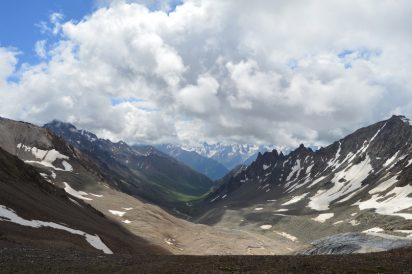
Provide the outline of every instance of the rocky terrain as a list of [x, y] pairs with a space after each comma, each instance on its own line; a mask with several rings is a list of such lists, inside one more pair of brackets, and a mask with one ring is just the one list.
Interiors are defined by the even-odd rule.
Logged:
[[10, 245], [15, 247], [28, 245], [40, 248], [67, 248], [105, 254], [121, 253], [138, 254], [146, 254], [167, 253], [166, 251], [134, 235], [118, 224], [108, 219], [102, 214], [79, 199], [68, 195], [61, 189], [57, 188], [48, 182], [33, 168], [0, 148], [0, 238], [1, 246]]
[[283, 235], [288, 239], [307, 244], [324, 237], [347, 232], [373, 232], [398, 236], [405, 238], [412, 236], [412, 183], [411, 179], [412, 169], [412, 126], [407, 118], [400, 116], [393, 116], [392, 118], [358, 130], [352, 134], [324, 148], [314, 151], [302, 145], [286, 156], [275, 150], [259, 155], [256, 161], [244, 170], [226, 179], [220, 187], [197, 206], [197, 222], [220, 227], [241, 228], [245, 230], [269, 236], [276, 235]]
[[173, 211], [186, 212], [189, 210], [188, 204], [193, 200], [197, 200], [207, 193], [213, 188], [214, 184], [211, 180], [204, 175], [197, 172], [173, 158], [151, 146], [130, 146], [122, 141], [115, 143], [108, 140], [100, 139], [92, 133], [83, 130], [79, 130], [69, 123], [63, 123], [58, 121], [54, 121], [44, 126], [63, 138], [71, 145], [79, 150], [93, 161], [106, 179], [114, 184], [122, 191], [136, 197], [161, 206], [167, 210]]
[[318, 274], [327, 273], [394, 273], [398, 274], [409, 273], [412, 268], [412, 249], [400, 249], [384, 252], [361, 254], [333, 255], [301, 256], [155, 256], [145, 255], [141, 256], [123, 255], [98, 256], [89, 253], [67, 250], [35, 249], [31, 247], [13, 248], [0, 245], [0, 268], [7, 273], [27, 273], [28, 268], [33, 273], [151, 273], [249, 273], [253, 274], [260, 273], [314, 273]]
[[[180, 171], [189, 169], [189, 174], [198, 174], [179, 162], [149, 146], [131, 147], [124, 143], [112, 143], [70, 126], [66, 129], [73, 134], [64, 133], [60, 138], [51, 129], [0, 118], [0, 223], [1, 233], [0, 238], [3, 269], [16, 270], [11, 262], [22, 252], [32, 259], [22, 258], [22, 267], [31, 267], [34, 263], [38, 272], [51, 271], [78, 272], [81, 266], [89, 273], [105, 271], [134, 271], [159, 272], [163, 267], [179, 272], [199, 273], [243, 271], [253, 273], [293, 272], [303, 269], [318, 273], [342, 270], [366, 272], [387, 272], [394, 269], [389, 262], [396, 261], [403, 272], [410, 264], [410, 249], [412, 245], [411, 200], [411, 186], [409, 175], [412, 170], [411, 160], [412, 127], [406, 118], [395, 116], [390, 119], [359, 130], [331, 145], [316, 151], [301, 146], [287, 155], [273, 151], [262, 154], [249, 166], [238, 166], [221, 179], [210, 184], [217, 188], [203, 198], [184, 203], [190, 215], [184, 215], [175, 207], [164, 210], [165, 204], [153, 205], [142, 193], [151, 189], [141, 175], [159, 172], [157, 161], [161, 161], [163, 169], [169, 163], [175, 163]], [[180, 255], [207, 255], [211, 257], [152, 257], [148, 255], [157, 253]], [[213, 257], [213, 255], [295, 255], [268, 257]], [[178, 176], [170, 172], [173, 166], [161, 170], [166, 177]], [[109, 257], [93, 255], [97, 253], [115, 254]], [[325, 258], [320, 254], [337, 254]], [[365, 268], [355, 267], [353, 262], [360, 264]], [[191, 266], [182, 270], [182, 264]], [[65, 128], [67, 124], [53, 126]], [[142, 192], [131, 192], [133, 188]], [[186, 190], [183, 184], [179, 190]], [[89, 258], [87, 265], [83, 258]]]
[[302, 248], [300, 244], [291, 243], [280, 236], [270, 238], [263, 235], [250, 233], [241, 229], [215, 228], [201, 224], [197, 224], [175, 217], [159, 207], [148, 203], [124, 192], [111, 177], [105, 175], [105, 170], [100, 169], [100, 163], [55, 135], [48, 129], [25, 123], [2, 119], [0, 123], [1, 132], [0, 145], [35, 168], [48, 184], [61, 188], [73, 197], [72, 203], [77, 206], [76, 201], [80, 200], [97, 209], [109, 219], [117, 222], [130, 232], [174, 254], [206, 255], [229, 254], [245, 255], [260, 254], [287, 254], [292, 253]]

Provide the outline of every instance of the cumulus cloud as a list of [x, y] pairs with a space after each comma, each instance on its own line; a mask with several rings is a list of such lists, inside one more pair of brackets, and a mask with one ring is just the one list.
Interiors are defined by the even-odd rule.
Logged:
[[178, 92], [177, 97], [177, 101], [182, 107], [182, 108], [190, 113], [201, 114], [207, 114], [212, 113], [219, 110], [219, 101], [216, 95], [217, 95], [219, 84], [214, 78], [208, 75], [201, 75], [198, 80], [196, 85], [190, 85], [185, 87]]
[[15, 70], [16, 54], [8, 49], [0, 49], [0, 93], [3, 99], [0, 115], [42, 124], [53, 118], [69, 121], [79, 126], [96, 132], [105, 137], [139, 143], [218, 141], [245, 143], [268, 143], [280, 146], [295, 146], [302, 142], [309, 145], [326, 144], [357, 128], [387, 117], [394, 112], [412, 116], [411, 98], [412, 34], [410, 29], [412, 5], [410, 1], [337, 1], [262, 1], [231, 0], [141, 1], [123, 1], [98, 1], [99, 8], [79, 22], [64, 21], [62, 15], [54, 14], [48, 23], [43, 23], [44, 29], [59, 39], [57, 43], [47, 45], [47, 40], [40, 40], [36, 45], [37, 54], [48, 58], [37, 64], [25, 64], [18, 72], [18, 81], [10, 82], [6, 80]]
[[14, 50], [10, 49], [2, 48], [0, 46], [0, 88], [2, 88], [6, 87], [7, 83], [7, 78], [14, 72], [16, 64], [17, 64], [17, 60], [16, 56], [17, 54]]

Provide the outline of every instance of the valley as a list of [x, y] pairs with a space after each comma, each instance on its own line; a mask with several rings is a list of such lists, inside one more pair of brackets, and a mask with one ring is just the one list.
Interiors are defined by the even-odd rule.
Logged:
[[[0, 144], [2, 150], [2, 191], [0, 221], [3, 244], [15, 252], [19, 246], [40, 254], [46, 249], [67, 247], [82, 252], [97, 252], [132, 255], [137, 253], [209, 256], [220, 255], [293, 255], [286, 260], [294, 261], [294, 254], [310, 255], [368, 253], [410, 248], [412, 244], [411, 186], [409, 180], [412, 145], [412, 127], [406, 117], [394, 116], [389, 119], [359, 130], [327, 147], [314, 151], [302, 145], [286, 155], [275, 150], [258, 154], [257, 159], [248, 166], [243, 165], [214, 182], [178, 161], [149, 146], [132, 147], [123, 142], [113, 143], [68, 124], [54, 122], [43, 127], [0, 118]], [[57, 213], [44, 208], [58, 208], [62, 202], [75, 214], [85, 211], [94, 211], [96, 220], [68, 221]], [[94, 232], [94, 223], [98, 218], [112, 228]], [[115, 239], [109, 233], [118, 230], [125, 235]], [[33, 213], [36, 207], [43, 207], [44, 214]], [[108, 259], [107, 264], [115, 267], [117, 259]], [[55, 193], [64, 201], [58, 201], [48, 193]], [[22, 180], [28, 182], [32, 190], [26, 190]], [[10, 190], [9, 180], [14, 182], [15, 191]], [[128, 237], [132, 239], [127, 245], [120, 243]], [[187, 201], [175, 197], [194, 197]], [[124, 261], [131, 257], [112, 257]], [[86, 241], [80, 239], [76, 235], [84, 235]], [[30, 203], [20, 204], [29, 198]], [[40, 189], [48, 189], [46, 194]]]

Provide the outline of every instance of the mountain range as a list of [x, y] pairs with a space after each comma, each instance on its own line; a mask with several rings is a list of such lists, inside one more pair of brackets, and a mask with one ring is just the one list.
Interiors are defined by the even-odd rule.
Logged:
[[204, 142], [194, 146], [185, 145], [167, 144], [156, 145], [156, 148], [189, 166], [193, 169], [207, 176], [214, 181], [220, 179], [231, 170], [236, 168], [241, 165], [248, 165], [255, 161], [258, 154], [273, 149], [273, 146], [241, 144], [227, 144], [221, 143], [209, 144]]
[[152, 254], [165, 253], [199, 255], [247, 254], [335, 254], [379, 251], [412, 246], [412, 125], [404, 116], [394, 116], [389, 119], [358, 130], [328, 146], [315, 151], [302, 145], [287, 154], [274, 150], [256, 154], [258, 158], [249, 165], [239, 165], [218, 180], [213, 181], [153, 146], [131, 146], [125, 143], [100, 139], [92, 133], [77, 128], [71, 124], [55, 121], [42, 126], [0, 118], [0, 226], [2, 233], [1, 241], [10, 245], [30, 245], [62, 248], [67, 246], [79, 250], [108, 253], [137, 253], [146, 251]]
[[274, 146], [264, 145], [240, 144], [236, 144], [214, 143], [211, 144], [204, 142], [196, 145], [185, 145], [179, 146], [182, 150], [195, 152], [200, 155], [207, 158], [212, 159], [220, 163], [230, 170], [242, 164], [247, 165], [251, 164], [256, 158], [259, 152], [264, 152], [272, 150]]
[[389, 119], [358, 130], [326, 147], [315, 151], [302, 145], [287, 155], [280, 153], [275, 150], [259, 155], [256, 161], [245, 169], [226, 179], [217, 190], [209, 195], [198, 207], [201, 212], [198, 222], [216, 226], [239, 227], [252, 231], [266, 231], [265, 235], [286, 232], [285, 236], [292, 240], [309, 243], [323, 237], [346, 232], [363, 232], [391, 234], [395, 236], [412, 236], [412, 129], [411, 122], [403, 116], [394, 116]]
[[209, 158], [201, 155], [195, 151], [191, 150], [187, 150], [178, 145], [166, 144], [161, 145], [157, 145], [156, 148], [174, 158], [180, 161], [195, 170], [209, 177], [210, 179], [215, 180], [219, 179], [226, 175], [230, 171], [225, 166], [212, 158]]
[[[205, 178], [179, 162], [149, 147], [141, 147], [138, 154], [122, 143], [113, 143], [95, 138], [91, 133], [79, 130], [68, 124], [53, 122], [46, 127], [0, 118], [0, 146], [15, 159], [20, 158], [17, 162], [5, 161], [9, 165], [5, 169], [17, 184], [23, 184], [17, 172], [13, 173], [10, 171], [26, 168], [31, 170], [32, 174], [42, 181], [43, 185], [59, 190], [58, 195], [65, 196], [65, 201], [71, 209], [88, 208], [107, 221], [121, 227], [117, 230], [106, 225], [96, 223], [92, 220], [88, 223], [84, 217], [78, 223], [68, 222], [65, 216], [60, 217], [40, 213], [31, 218], [29, 204], [25, 205], [25, 200], [7, 191], [7, 184], [1, 186], [1, 191], [8, 195], [4, 203], [6, 209], [0, 218], [0, 225], [7, 225], [12, 216], [10, 212], [16, 212], [26, 220], [35, 219], [37, 224], [45, 222], [64, 223], [71, 228], [100, 226], [95, 230], [80, 230], [101, 237], [102, 241], [113, 253], [118, 254], [146, 252], [145, 254], [154, 254], [163, 253], [199, 255], [234, 254], [284, 254], [289, 252], [289, 248], [296, 248], [261, 235], [254, 235], [244, 231], [230, 231], [224, 228], [215, 228], [183, 220], [189, 217], [177, 211], [176, 206], [183, 204], [172, 196], [169, 201], [153, 196], [153, 201], [147, 201], [144, 190], [153, 188], [155, 194], [158, 188], [150, 181], [146, 181], [146, 177], [134, 176], [134, 171], [129, 171], [118, 162], [118, 157], [137, 157], [136, 163], [140, 163], [142, 157], [154, 156], [143, 165], [155, 169], [148, 165], [161, 157], [162, 163], [169, 161], [176, 165], [182, 173], [188, 170], [192, 174]], [[32, 246], [32, 242], [43, 242], [42, 248], [56, 248], [54, 241], [63, 241], [61, 247], [65, 247], [65, 242], [57, 237], [47, 238], [47, 232], [41, 237], [36, 233], [32, 233], [28, 230], [26, 238], [16, 243], [13, 234], [8, 235], [7, 229], [5, 238], [9, 246]], [[26, 193], [34, 203], [40, 203], [44, 208], [59, 209], [54, 214], [67, 215], [57, 201], [46, 199], [34, 191]], [[82, 142], [84, 139], [73, 139], [79, 134], [90, 140], [86, 142], [85, 148], [79, 149], [55, 134], [51, 129], [52, 125], [61, 130], [66, 128], [73, 133], [72, 143]], [[93, 148], [88, 147], [88, 142], [96, 142], [97, 146], [106, 144], [110, 149], [95, 148], [97, 153], [92, 153]], [[120, 240], [122, 228], [129, 233], [130, 240], [125, 236]], [[32, 224], [25, 221], [18, 222], [24, 229]], [[116, 243], [108, 244], [111, 238], [117, 235], [119, 239]], [[250, 248], [258, 242], [262, 249]], [[190, 203], [183, 203], [186, 209], [192, 209]], [[122, 249], [116, 246], [122, 246], [124, 241], [130, 243]], [[58, 236], [67, 238], [67, 231]], [[168, 172], [163, 167], [156, 172]], [[140, 185], [132, 185], [135, 179]], [[135, 189], [139, 190], [129, 193], [129, 189]], [[127, 156], [117, 156], [123, 152]], [[12, 181], [6, 177], [6, 182]], [[101, 233], [107, 227], [108, 231]], [[115, 149], [119, 145], [122, 149]]]
[[58, 121], [54, 121], [43, 126], [63, 138], [71, 145], [81, 151], [94, 161], [102, 172], [104, 177], [113, 183], [119, 190], [172, 210], [185, 212], [188, 208], [187, 204], [194, 200], [198, 199], [209, 192], [214, 186], [214, 182], [204, 175], [195, 171], [173, 158], [151, 146], [130, 146], [122, 141], [115, 143], [108, 140], [101, 139], [92, 133], [84, 130], [79, 130], [71, 124]]

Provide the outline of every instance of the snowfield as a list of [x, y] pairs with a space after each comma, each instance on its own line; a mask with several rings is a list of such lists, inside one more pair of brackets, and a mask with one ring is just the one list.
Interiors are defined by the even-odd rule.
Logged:
[[[17, 146], [18, 149], [23, 150], [26, 152], [31, 152], [33, 156], [37, 160], [26, 160], [25, 162], [30, 164], [34, 163], [38, 164], [54, 169], [54, 170], [71, 172], [73, 171], [73, 167], [66, 161], [64, 161], [65, 160], [69, 160], [69, 157], [65, 155], [61, 154], [61, 153], [54, 149], [50, 150], [42, 150], [35, 147], [26, 146], [26, 145], [19, 143]], [[55, 166], [53, 164], [57, 159], [61, 159], [62, 160], [63, 169]]]
[[361, 183], [368, 177], [369, 173], [373, 170], [371, 165], [369, 156], [366, 156], [364, 160], [359, 164], [350, 166], [349, 168], [336, 173], [331, 181], [333, 183], [333, 187], [323, 191], [319, 191], [315, 196], [311, 197], [308, 206], [313, 209], [319, 211], [328, 210], [330, 203], [337, 200], [346, 195], [348, 195], [362, 187]]
[[412, 197], [409, 197], [412, 192], [412, 185], [407, 185], [403, 187], [396, 187], [389, 192], [385, 195], [381, 196], [380, 194], [374, 194], [369, 200], [356, 202], [354, 205], [358, 205], [360, 210], [371, 209], [375, 209], [376, 213], [384, 215], [390, 215], [403, 217], [405, 219], [412, 220], [412, 213], [401, 213], [400, 211], [407, 209], [412, 207]]

